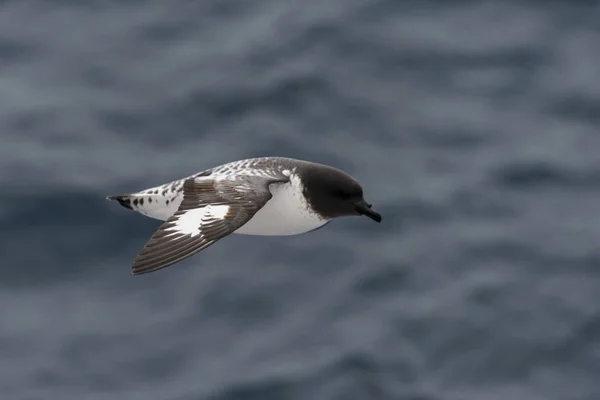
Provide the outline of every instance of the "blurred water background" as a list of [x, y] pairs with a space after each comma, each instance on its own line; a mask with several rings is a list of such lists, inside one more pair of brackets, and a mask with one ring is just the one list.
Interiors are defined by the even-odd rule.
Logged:
[[[287, 399], [524, 400], [599, 400], [600, 392], [600, 7], [597, 1], [271, 0], [70, 1], [4, 0], [0, 10], [0, 400], [124, 399], [223, 400]], [[104, 196], [150, 187], [232, 160], [263, 155], [289, 156], [330, 164], [351, 172], [364, 186], [368, 199], [385, 217], [380, 226], [364, 218], [346, 218], [310, 234], [285, 238], [232, 236], [187, 261], [153, 274], [131, 277], [130, 263], [159, 223], [106, 201]]]

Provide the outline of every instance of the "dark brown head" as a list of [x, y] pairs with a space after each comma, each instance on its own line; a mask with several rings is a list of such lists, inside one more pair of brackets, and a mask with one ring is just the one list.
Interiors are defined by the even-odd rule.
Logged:
[[377, 222], [381, 222], [382, 218], [380, 214], [376, 212], [371, 208], [371, 204], [367, 203], [363, 197], [363, 190], [359, 183], [350, 176], [342, 171], [331, 167], [318, 165], [312, 165], [309, 167], [296, 170], [304, 185], [304, 195], [312, 208], [322, 216], [328, 218], [357, 215], [364, 215]]

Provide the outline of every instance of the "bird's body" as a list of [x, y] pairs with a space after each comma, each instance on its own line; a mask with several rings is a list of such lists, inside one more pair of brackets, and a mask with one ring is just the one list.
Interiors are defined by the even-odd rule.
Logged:
[[[276, 236], [300, 234], [317, 228], [330, 221], [310, 211], [302, 191], [300, 180], [295, 175], [291, 174], [292, 170], [283, 168], [283, 163], [275, 164], [276, 170], [286, 177], [290, 173], [289, 181], [270, 184], [269, 189], [273, 196], [254, 216], [251, 220], [234, 232], [240, 234]], [[256, 170], [274, 164], [274, 159], [253, 159], [233, 162], [155, 187], [147, 189], [124, 196], [114, 196], [121, 204], [148, 217], [164, 221], [173, 216], [181, 204], [184, 196], [183, 190], [185, 181], [191, 179], [207, 179], [219, 181], [234, 181], [235, 174], [242, 176], [261, 176]]]
[[230, 162], [169, 183], [125, 195], [109, 196], [109, 200], [116, 200], [123, 206], [155, 219], [165, 221], [142, 250], [134, 262], [133, 274], [149, 272], [163, 268], [190, 256], [231, 233], [254, 235], [279, 236], [300, 234], [319, 228], [339, 216], [364, 214], [379, 222], [382, 218], [362, 199], [362, 189], [356, 181], [344, 172], [329, 166], [282, 157], [263, 157]]

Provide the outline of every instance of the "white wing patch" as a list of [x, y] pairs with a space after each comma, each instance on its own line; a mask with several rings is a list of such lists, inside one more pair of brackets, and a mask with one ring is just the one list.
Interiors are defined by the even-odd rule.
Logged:
[[178, 216], [177, 220], [173, 226], [165, 229], [165, 231], [173, 232], [173, 234], [188, 235], [192, 237], [202, 234], [202, 225], [218, 219], [224, 219], [228, 214], [230, 206], [228, 205], [207, 205], [207, 206], [186, 211]]

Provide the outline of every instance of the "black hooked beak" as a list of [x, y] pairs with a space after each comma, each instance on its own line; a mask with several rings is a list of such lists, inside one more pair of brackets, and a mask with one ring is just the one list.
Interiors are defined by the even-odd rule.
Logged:
[[358, 213], [362, 215], [365, 215], [375, 221], [379, 223], [380, 223], [382, 219], [381, 215], [373, 210], [372, 211], [371, 204], [366, 203], [366, 201], [363, 200], [355, 204], [355, 208]]

